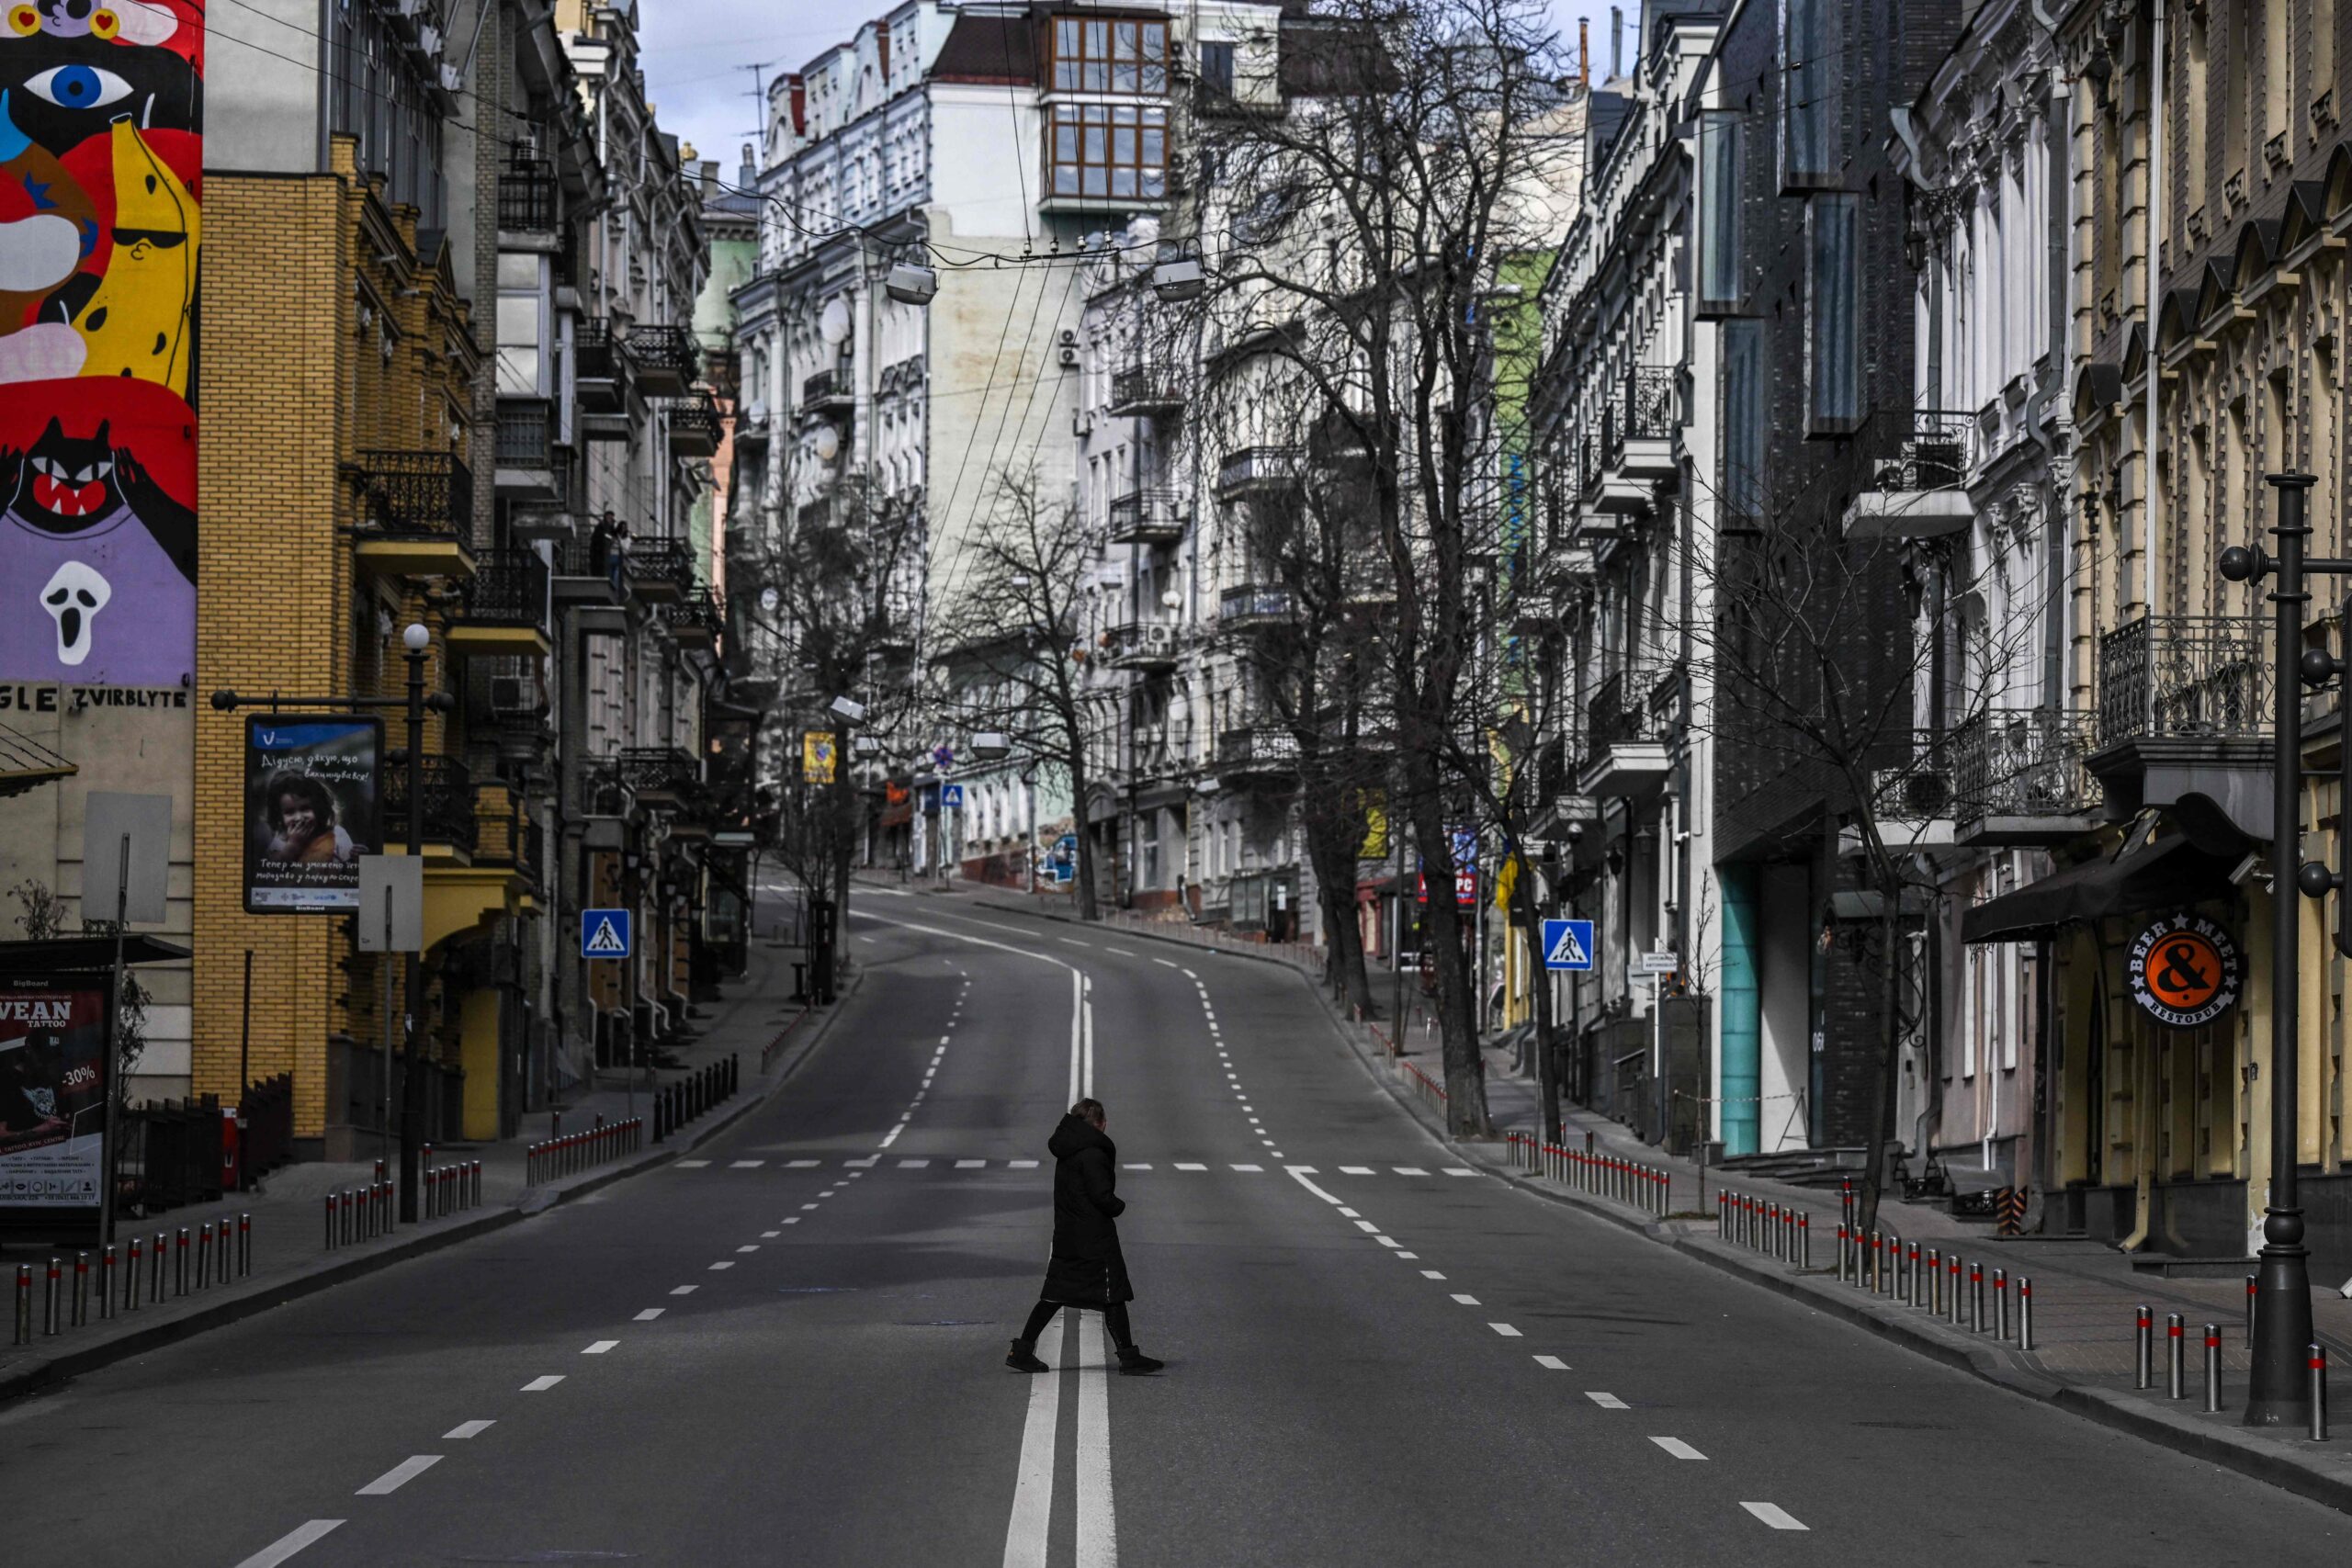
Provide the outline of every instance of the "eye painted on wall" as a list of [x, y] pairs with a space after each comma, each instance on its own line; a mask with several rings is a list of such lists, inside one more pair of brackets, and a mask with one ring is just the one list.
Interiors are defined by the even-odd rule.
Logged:
[[50, 68], [26, 80], [25, 86], [40, 98], [62, 107], [85, 109], [108, 106], [130, 95], [131, 85], [113, 72], [83, 64], [70, 64]]

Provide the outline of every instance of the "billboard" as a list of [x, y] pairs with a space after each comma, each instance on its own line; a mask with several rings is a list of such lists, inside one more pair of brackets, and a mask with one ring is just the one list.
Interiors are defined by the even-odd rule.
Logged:
[[107, 990], [102, 978], [83, 981], [0, 980], [0, 1210], [96, 1209], [100, 1201], [106, 1095]]
[[375, 716], [252, 715], [247, 718], [246, 785], [245, 908], [250, 912], [352, 912], [359, 908], [360, 857], [380, 850], [380, 773], [382, 726]]
[[204, 26], [203, 7], [187, 0], [135, 0], [110, 6], [24, 3], [10, 11], [13, 90], [0, 111], [0, 498], [9, 527], [0, 528], [0, 681], [175, 689], [193, 680], [197, 565], [195, 369]]

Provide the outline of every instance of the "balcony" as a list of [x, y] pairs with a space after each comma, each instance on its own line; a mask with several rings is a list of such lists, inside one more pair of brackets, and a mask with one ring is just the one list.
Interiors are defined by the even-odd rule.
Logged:
[[685, 541], [667, 538], [633, 539], [625, 558], [625, 572], [632, 590], [639, 598], [651, 604], [672, 604], [683, 598], [694, 583], [694, 566], [691, 549]]
[[700, 355], [689, 327], [675, 325], [637, 325], [628, 333], [628, 351], [636, 367], [644, 395], [658, 398], [684, 397], [698, 375]]
[[1292, 491], [1300, 487], [1303, 472], [1303, 453], [1295, 446], [1259, 446], [1243, 447], [1225, 454], [1219, 467], [1216, 493], [1221, 502], [1258, 494]]
[[2084, 710], [1996, 708], [1973, 715], [1953, 729], [1949, 745], [1957, 842], [1963, 845], [2045, 847], [2065, 842], [2088, 829], [2103, 800], [2099, 783], [2086, 765], [2095, 734], [2093, 715]]
[[544, 831], [525, 808], [523, 800], [503, 782], [491, 782], [477, 785], [474, 801], [478, 840], [471, 859], [477, 866], [503, 866], [511, 869], [530, 885], [543, 885], [546, 873]]
[[490, 551], [479, 558], [474, 577], [464, 586], [461, 606], [451, 618], [445, 637], [452, 656], [546, 657], [551, 649], [548, 625], [549, 572], [537, 551], [526, 547]]
[[1181, 647], [1179, 628], [1173, 621], [1144, 620], [1114, 624], [1105, 630], [1104, 663], [1110, 668], [1151, 671], [1170, 670], [1177, 664]]
[[707, 588], [697, 584], [690, 588], [681, 599], [662, 608], [662, 618], [674, 642], [681, 648], [706, 650], [714, 649], [724, 624], [723, 612]]
[[464, 578], [473, 571], [473, 479], [468, 465], [447, 450], [370, 450], [360, 451], [349, 471], [360, 497], [356, 551], [361, 562], [378, 573], [397, 576]]
[[1295, 736], [1286, 728], [1260, 726], [1222, 731], [1217, 737], [1214, 763], [1215, 772], [1224, 781], [1238, 784], [1262, 782], [1283, 783], [1296, 780], [1298, 750]]
[[559, 231], [559, 182], [551, 161], [514, 157], [499, 173], [497, 186], [497, 228], [501, 234], [551, 236]]
[[1650, 367], [1631, 368], [1603, 411], [1603, 443], [1609, 465], [1627, 479], [1651, 483], [1678, 478], [1675, 446], [1679, 434], [1679, 372], [1673, 367]]
[[[455, 758], [429, 755], [423, 760], [422, 821], [424, 852], [429, 855], [435, 845], [469, 857], [478, 843], [474, 785], [468, 769]], [[383, 826], [388, 852], [405, 853], [409, 808], [408, 769], [404, 764], [387, 764], [383, 769]]]
[[1186, 526], [1186, 499], [1180, 491], [1164, 489], [1143, 489], [1114, 498], [1110, 504], [1108, 540], [1114, 544], [1147, 546], [1171, 545], [1182, 541]]
[[2270, 739], [2277, 703], [2266, 618], [2252, 616], [2145, 616], [2101, 636], [2098, 661], [2098, 750], [2085, 762], [2102, 786], [2107, 817], [2119, 820], [2148, 807], [2169, 807], [2193, 831], [2225, 825], [2254, 839], [2268, 839], [2272, 827]]
[[1222, 590], [1219, 601], [1219, 627], [1227, 631], [1249, 632], [1289, 626], [1295, 620], [1295, 603], [1288, 588], [1259, 584], [1246, 584]]
[[609, 319], [586, 319], [577, 324], [574, 339], [574, 382], [577, 410], [582, 418], [582, 433], [591, 439], [627, 439], [629, 434], [626, 415], [628, 393], [634, 379], [634, 365], [628, 344], [613, 332]]
[[497, 495], [520, 501], [547, 501], [558, 499], [561, 491], [555, 438], [558, 431], [556, 405], [549, 400], [501, 397], [497, 401], [494, 444], [494, 486]]
[[721, 437], [721, 419], [715, 402], [706, 395], [679, 400], [668, 405], [668, 436], [672, 456], [689, 458], [707, 458], [716, 456]]
[[557, 547], [550, 592], [556, 605], [572, 610], [573, 629], [594, 632], [616, 632], [626, 630], [625, 613], [618, 608], [627, 597], [627, 581], [612, 551], [601, 547], [593, 536], [564, 541]]
[[846, 417], [854, 412], [856, 400], [854, 376], [849, 367], [844, 365], [814, 373], [802, 380], [800, 399], [802, 412], [829, 418]]
[[1633, 795], [1663, 780], [1672, 762], [1668, 739], [1680, 690], [1679, 667], [1669, 664], [1634, 664], [1611, 673], [1600, 682], [1586, 707], [1587, 758], [1579, 781], [1580, 794], [1600, 797]]
[[1860, 469], [1845, 520], [1846, 536], [1856, 539], [1924, 539], [1964, 531], [1973, 519], [1974, 506], [1966, 491], [1967, 455], [1974, 421], [1970, 415], [1944, 411], [1894, 410], [1874, 413], [1853, 436], [1850, 450]]
[[1146, 362], [1123, 367], [1113, 374], [1107, 412], [1114, 417], [1148, 417], [1180, 412], [1186, 400], [1183, 378], [1175, 366]]
[[641, 806], [675, 807], [699, 786], [700, 776], [696, 760], [689, 753], [674, 747], [635, 747], [622, 749], [617, 760], [618, 777]]

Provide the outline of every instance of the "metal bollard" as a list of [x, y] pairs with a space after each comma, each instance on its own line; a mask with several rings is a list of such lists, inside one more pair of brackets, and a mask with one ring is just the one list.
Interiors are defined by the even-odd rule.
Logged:
[[1996, 1268], [1994, 1278], [1996, 1314], [1996, 1338], [2006, 1342], [2010, 1337], [2010, 1318], [2011, 1311], [2007, 1279], [2005, 1269]]
[[1728, 1240], [1728, 1212], [1724, 1200], [1724, 1195], [1719, 1190], [1717, 1197], [1717, 1205], [1718, 1236], [1719, 1240]]
[[19, 1264], [17, 1269], [14, 1303], [12, 1345], [29, 1344], [32, 1337], [32, 1270], [30, 1265]]
[[88, 1254], [85, 1251], [76, 1251], [74, 1264], [71, 1305], [71, 1323], [73, 1326], [85, 1326], [88, 1321], [88, 1299], [89, 1269]]
[[62, 1325], [60, 1321], [62, 1278], [62, 1260], [54, 1255], [48, 1259], [43, 1319], [43, 1337], [54, 1337], [61, 1332]]
[[2222, 1354], [2219, 1325], [2208, 1324], [2204, 1325], [2204, 1371], [2203, 1409], [2205, 1413], [2219, 1413], [2222, 1409]]
[[1841, 1284], [1849, 1281], [1848, 1237], [1846, 1225], [1841, 1220], [1836, 1227], [1835, 1237], [1837, 1279]]
[[161, 1304], [164, 1298], [164, 1285], [167, 1243], [167, 1234], [160, 1230], [153, 1235], [149, 1262], [149, 1304]]
[[110, 1319], [115, 1315], [114, 1301], [117, 1274], [117, 1252], [115, 1243], [102, 1246], [96, 1294], [97, 1314], [100, 1321]]
[[1883, 1268], [1882, 1294], [1891, 1299], [1899, 1281], [1903, 1243], [1899, 1236], [1890, 1235], [1883, 1239], [1887, 1257]]
[[173, 1294], [175, 1298], [184, 1297], [188, 1293], [189, 1232], [184, 1225], [175, 1231], [175, 1278]]
[[1809, 1212], [1801, 1212], [1798, 1218], [1799, 1267], [1810, 1270], [1810, 1227]]
[[2152, 1387], [2154, 1365], [2152, 1311], [2146, 1304], [2139, 1304], [2135, 1310], [2135, 1388], [2145, 1391]]
[[2309, 1379], [2309, 1399], [2311, 1409], [2309, 1434], [2311, 1440], [2324, 1443], [2327, 1439], [2326, 1375], [2326, 1352], [2324, 1345], [2312, 1343], [2307, 1347]]
[[195, 1272], [196, 1287], [199, 1292], [209, 1283], [211, 1262], [212, 1230], [209, 1224], [200, 1224], [197, 1228], [197, 1253]]
[[2185, 1328], [2182, 1314], [2167, 1314], [2166, 1324], [2167, 1346], [2167, 1397], [2175, 1401], [2186, 1398], [2185, 1350]]
[[482, 1201], [483, 1173], [482, 1163], [479, 1158], [471, 1162], [470, 1172], [472, 1201], [473, 1206], [480, 1206]]
[[1943, 1276], [1940, 1250], [1931, 1247], [1928, 1251], [1926, 1260], [1926, 1280], [1927, 1289], [1922, 1305], [1933, 1314], [1940, 1314], [1943, 1309], [1944, 1295]]
[[240, 1277], [250, 1277], [252, 1270], [251, 1215], [249, 1212], [240, 1213], [238, 1217], [238, 1273]]
[[2020, 1276], [2018, 1284], [2018, 1344], [2020, 1350], [2030, 1351], [2035, 1348], [2032, 1326], [2032, 1293], [2030, 1277]]
[[232, 1278], [232, 1221], [224, 1215], [216, 1222], [216, 1284], [228, 1284]]
[[141, 1289], [140, 1277], [143, 1252], [141, 1238], [134, 1235], [129, 1243], [128, 1264], [124, 1283], [123, 1304], [125, 1310], [136, 1310], [141, 1302]]
[[1956, 1250], [1946, 1259], [1947, 1283], [1946, 1315], [1948, 1324], [1957, 1326], [1961, 1321], [1962, 1275], [1962, 1260]]
[[2249, 1274], [2245, 1278], [2244, 1325], [2245, 1348], [2251, 1350], [2254, 1346], [2254, 1335], [2257, 1292], [2258, 1275]]
[[1973, 1332], [1984, 1333], [1987, 1325], [1984, 1306], [1984, 1280], [1982, 1261], [1972, 1260], [1967, 1266], [1972, 1297], [1969, 1326]]
[[1917, 1291], [1920, 1248], [1916, 1241], [1905, 1242], [1904, 1256], [1900, 1264], [1901, 1299], [1905, 1305], [1915, 1304]]

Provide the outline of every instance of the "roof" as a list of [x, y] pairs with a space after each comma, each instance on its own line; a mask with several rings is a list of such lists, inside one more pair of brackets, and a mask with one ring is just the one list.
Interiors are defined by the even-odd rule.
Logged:
[[1035, 28], [1027, 15], [959, 14], [929, 72], [933, 81], [993, 85], [1033, 85], [1039, 81]]
[[0, 723], [0, 797], [15, 795], [77, 773], [77, 765], [18, 731]]

